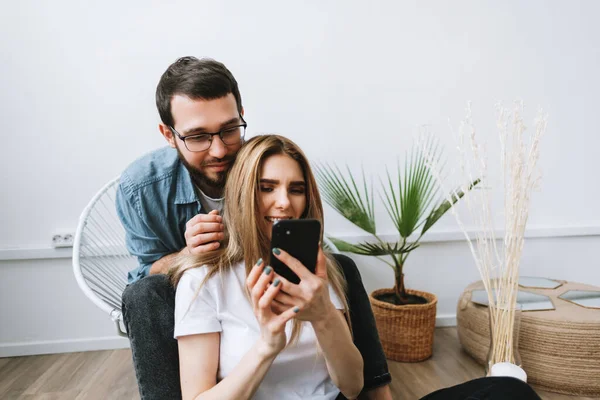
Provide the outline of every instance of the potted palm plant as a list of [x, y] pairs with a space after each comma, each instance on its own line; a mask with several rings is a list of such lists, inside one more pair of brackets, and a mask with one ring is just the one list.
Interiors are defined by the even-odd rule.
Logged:
[[[384, 240], [377, 233], [375, 217], [375, 205], [372, 180], [367, 182], [363, 169], [361, 185], [357, 185], [357, 181], [347, 166], [344, 174], [336, 165], [318, 164], [316, 168], [316, 176], [325, 201], [346, 219], [372, 236], [374, 240], [355, 244], [333, 237], [328, 237], [340, 251], [361, 255], [377, 257], [393, 269], [395, 280], [393, 288], [377, 290], [369, 294], [379, 333], [387, 358], [397, 361], [414, 362], [429, 358], [432, 354], [437, 298], [434, 294], [406, 288], [404, 282], [404, 266], [409, 253], [418, 248], [423, 235], [464, 195], [464, 191], [455, 191], [448, 197], [439, 196], [441, 187], [428, 166], [428, 161], [439, 162], [442, 153], [436, 140], [430, 138], [419, 144], [414, 145], [402, 168], [398, 161], [396, 178], [386, 169], [386, 179], [380, 179], [380, 197], [398, 233], [398, 239], [391, 243]], [[476, 180], [469, 185], [468, 190], [480, 182]]]

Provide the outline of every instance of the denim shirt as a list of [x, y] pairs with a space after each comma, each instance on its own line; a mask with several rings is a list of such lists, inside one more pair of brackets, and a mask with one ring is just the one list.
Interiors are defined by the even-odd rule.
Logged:
[[153, 263], [166, 255], [179, 251], [186, 245], [184, 235], [187, 221], [199, 213], [204, 213], [196, 193], [189, 173], [180, 160], [175, 149], [166, 147], [154, 151], [133, 162], [121, 175], [116, 197], [116, 207], [118, 215], [126, 231], [126, 245], [129, 252], [138, 258], [139, 267], [128, 272], [128, 280], [130, 284], [148, 275]]

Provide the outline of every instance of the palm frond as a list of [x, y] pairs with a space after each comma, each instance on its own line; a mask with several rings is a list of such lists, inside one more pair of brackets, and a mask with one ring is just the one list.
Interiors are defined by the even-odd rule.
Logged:
[[334, 163], [334, 168], [326, 164], [317, 164], [315, 168], [315, 174], [325, 201], [346, 219], [367, 232], [375, 235], [376, 229], [374, 213], [373, 192], [372, 185], [370, 194], [367, 186], [367, 182], [363, 171], [363, 193], [361, 193], [349, 168], [347, 167], [348, 179]]
[[360, 255], [371, 256], [381, 256], [395, 254], [403, 254], [413, 250], [419, 245], [415, 243], [404, 245], [398, 242], [392, 243], [372, 243], [364, 242], [357, 244], [353, 244], [337, 238], [328, 236], [329, 238], [339, 251], [344, 252], [349, 252]]
[[[399, 207], [398, 198], [394, 189], [389, 171], [386, 166], [387, 185], [388, 183], [389, 193], [385, 188], [384, 182], [380, 180], [381, 187], [384, 187], [383, 194], [384, 192], [385, 199], [380, 195], [383, 201], [385, 207], [397, 230], [400, 231], [400, 227], [402, 222], [402, 218]], [[401, 182], [399, 179], [399, 192], [402, 192]]]
[[464, 196], [466, 191], [469, 191], [478, 184], [480, 183], [481, 179], [479, 178], [473, 181], [465, 190], [459, 189], [451, 193], [450, 198], [442, 202], [438, 207], [433, 209], [429, 215], [422, 229], [421, 234], [422, 235], [428, 230], [450, 209], [458, 200]]
[[386, 209], [401, 237], [407, 238], [419, 228], [425, 221], [425, 217], [431, 205], [437, 197], [439, 190], [439, 186], [427, 165], [424, 151], [439, 159], [441, 154], [437, 141], [430, 137], [425, 144], [425, 150], [422, 150], [415, 144], [410, 154], [405, 160], [404, 170], [401, 170], [399, 161], [397, 165], [398, 183], [396, 188], [394, 188], [391, 175], [386, 168], [387, 184], [380, 181], [383, 194], [382, 199]]

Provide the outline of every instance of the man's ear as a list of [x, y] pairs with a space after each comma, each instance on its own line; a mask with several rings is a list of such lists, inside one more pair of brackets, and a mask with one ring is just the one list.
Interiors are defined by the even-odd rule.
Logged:
[[172, 131], [168, 126], [160, 122], [159, 126], [159, 130], [163, 136], [167, 141], [172, 148], [176, 148], [175, 140], [176, 140]]

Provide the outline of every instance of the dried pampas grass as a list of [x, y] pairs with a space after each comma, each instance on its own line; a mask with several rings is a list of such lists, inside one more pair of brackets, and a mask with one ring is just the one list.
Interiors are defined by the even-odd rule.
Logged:
[[[467, 183], [453, 191], [443, 190], [442, 193], [449, 193], [449, 199], [457, 195], [462, 189], [465, 194], [463, 202], [477, 228], [471, 238], [454, 204], [451, 211], [466, 238], [488, 296], [492, 339], [489, 359], [488, 372], [492, 364], [500, 362], [516, 363], [513, 347], [513, 336], [519, 274], [519, 266], [524, 244], [524, 236], [528, 217], [532, 191], [539, 186], [541, 175], [537, 167], [540, 149], [540, 140], [546, 129], [547, 117], [540, 108], [534, 123], [534, 131], [529, 137], [525, 135], [526, 129], [523, 119], [524, 102], [516, 102], [512, 110], [508, 110], [501, 105], [497, 105], [497, 125], [500, 141], [500, 159], [503, 185], [504, 221], [504, 234], [502, 246], [498, 246], [497, 235], [493, 225], [492, 194], [494, 188], [489, 179], [487, 150], [478, 140], [473, 122], [470, 103], [467, 107], [467, 113], [459, 128], [457, 149], [460, 155], [460, 168], [463, 182], [471, 182], [480, 177], [483, 184], [471, 191], [465, 190]], [[433, 157], [428, 157], [428, 165], [440, 184], [443, 185], [440, 168]]]

